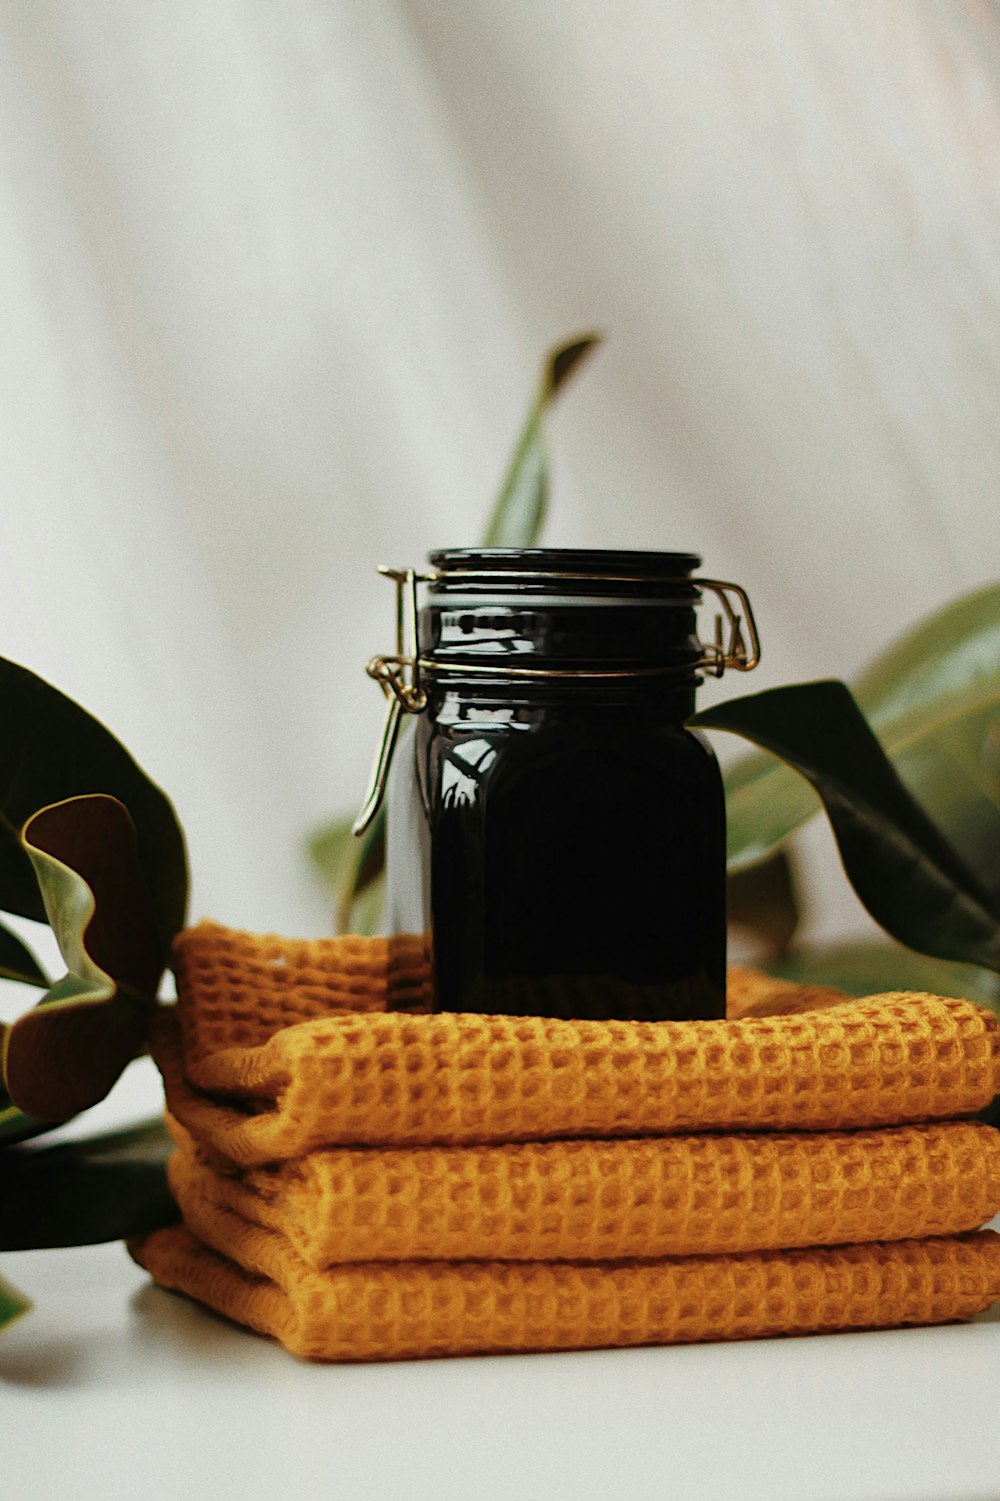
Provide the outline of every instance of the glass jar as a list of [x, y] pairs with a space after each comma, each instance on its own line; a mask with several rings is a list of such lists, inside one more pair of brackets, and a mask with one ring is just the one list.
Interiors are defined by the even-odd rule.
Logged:
[[[390, 722], [363, 822], [388, 782], [387, 850], [388, 928], [413, 953], [413, 934], [422, 935], [430, 960], [436, 1010], [650, 1020], [725, 1015], [725, 822], [721, 775], [708, 741], [686, 728], [702, 672], [755, 666], [759, 653], [749, 602], [737, 586], [694, 578], [700, 559], [692, 554], [536, 549], [454, 549], [430, 554], [431, 574], [391, 571], [399, 592], [398, 654], [368, 664], [390, 697]], [[705, 646], [697, 636], [696, 610], [706, 587], [722, 601], [730, 643]], [[399, 729], [407, 714], [415, 717], [386, 774]]]

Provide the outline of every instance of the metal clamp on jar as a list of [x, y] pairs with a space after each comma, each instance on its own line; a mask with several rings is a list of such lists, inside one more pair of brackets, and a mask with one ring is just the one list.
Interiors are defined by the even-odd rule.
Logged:
[[[389, 933], [423, 935], [431, 954], [435, 1005], [438, 1010], [652, 1020], [725, 1015], [725, 828], [722, 780], [711, 747], [686, 726], [702, 674], [752, 670], [759, 662], [759, 643], [749, 599], [738, 585], [691, 576], [702, 560], [691, 554], [539, 549], [453, 549], [430, 554], [431, 573], [382, 568], [397, 590], [397, 651], [367, 664], [390, 702], [386, 728], [356, 833], [364, 832], [387, 793]], [[698, 640], [696, 610], [706, 589], [721, 603], [712, 644]], [[413, 715], [415, 728], [393, 760], [404, 717]]]

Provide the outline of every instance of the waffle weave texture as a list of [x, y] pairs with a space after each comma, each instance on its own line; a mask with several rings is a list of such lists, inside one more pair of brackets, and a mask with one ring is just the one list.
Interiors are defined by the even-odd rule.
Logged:
[[163, 1072], [171, 1111], [195, 1136], [244, 1166], [289, 1159], [331, 1144], [399, 1145], [464, 1144], [588, 1136], [608, 1137], [713, 1130], [843, 1129], [939, 1119], [974, 1113], [990, 1102], [995, 1091], [998, 1047], [997, 1019], [968, 1002], [916, 995], [894, 994], [795, 1015], [728, 1021], [649, 1023], [445, 1014], [347, 1013], [288, 1025], [257, 1046], [236, 1045], [185, 1059], [176, 1019], [167, 1013], [158, 1024], [153, 1053]]
[[245, 1171], [212, 1159], [175, 1121], [171, 1126], [180, 1147], [170, 1163], [171, 1190], [187, 1218], [207, 1199], [252, 1224], [285, 1234], [303, 1261], [318, 1270], [336, 1263], [417, 1259], [608, 1260], [719, 1253], [952, 1234], [978, 1228], [1000, 1210], [1000, 1133], [983, 1123], [958, 1122], [847, 1133], [678, 1136], [646, 1139], [543, 1142], [493, 1147], [319, 1150], [295, 1161]]
[[186, 1223], [133, 1243], [133, 1254], [158, 1279], [279, 1340], [301, 1355], [351, 1359], [649, 1343], [931, 1322], [972, 1316], [1000, 1295], [1000, 1242], [989, 1233], [969, 1234], [1000, 1209], [1000, 1133], [963, 1117], [989, 1103], [997, 1089], [1000, 1030], [994, 1017], [967, 1002], [896, 993], [863, 1001], [732, 971], [727, 1022], [642, 1023], [426, 1014], [430, 980], [421, 940], [279, 940], [202, 924], [177, 941], [178, 1007], [160, 1017], [154, 1042], [179, 1147], [169, 1172]]
[[988, 1230], [961, 1237], [821, 1249], [591, 1264], [567, 1262], [421, 1262], [345, 1265], [321, 1273], [308, 1267], [280, 1234], [251, 1227], [225, 1212], [206, 1209], [185, 1225], [157, 1232], [135, 1247], [136, 1257], [162, 1285], [187, 1293], [228, 1317], [276, 1338], [297, 1355], [326, 1360], [363, 1360], [739, 1339], [770, 1335], [928, 1324], [968, 1318], [990, 1306], [1000, 1291], [1000, 1238]]

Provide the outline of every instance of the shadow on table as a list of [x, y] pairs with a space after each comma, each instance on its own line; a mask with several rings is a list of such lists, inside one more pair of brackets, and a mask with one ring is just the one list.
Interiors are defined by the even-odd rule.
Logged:
[[130, 1327], [134, 1343], [155, 1344], [157, 1348], [168, 1347], [175, 1353], [181, 1349], [186, 1356], [213, 1358], [224, 1355], [228, 1360], [236, 1353], [271, 1351], [276, 1355], [282, 1354], [275, 1342], [254, 1333], [208, 1308], [184, 1296], [149, 1284], [136, 1291], [128, 1302], [134, 1318]]
[[127, 1300], [128, 1316], [114, 1329], [101, 1328], [64, 1337], [48, 1333], [33, 1336], [30, 1327], [31, 1315], [0, 1343], [0, 1385], [30, 1389], [63, 1389], [86, 1386], [112, 1388], [143, 1381], [160, 1382], [165, 1374], [176, 1370], [179, 1359], [207, 1367], [222, 1366], [231, 1375], [245, 1365], [259, 1371], [263, 1360], [287, 1361], [287, 1356], [274, 1344], [185, 1299], [149, 1285], [138, 1290]]
[[0, 1349], [0, 1381], [8, 1385], [29, 1388], [46, 1388], [65, 1387], [82, 1384], [84, 1368], [90, 1368], [92, 1340], [78, 1336], [72, 1339], [49, 1340], [31, 1347], [12, 1351]]

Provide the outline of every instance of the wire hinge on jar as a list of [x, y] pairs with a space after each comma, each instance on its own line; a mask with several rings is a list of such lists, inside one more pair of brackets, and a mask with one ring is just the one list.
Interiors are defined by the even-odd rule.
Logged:
[[362, 835], [372, 822], [382, 801], [403, 714], [418, 714], [426, 707], [427, 697], [421, 685], [421, 664], [417, 648], [417, 584], [425, 580], [412, 569], [395, 569], [380, 565], [378, 572], [393, 581], [396, 587], [396, 652], [391, 656], [374, 655], [366, 665], [366, 671], [380, 686], [390, 703], [382, 737], [361, 810], [352, 827], [355, 837]]
[[[444, 575], [450, 581], [468, 577], [481, 580], [482, 573], [449, 570], [447, 575], [419, 573], [412, 568], [396, 569], [382, 565], [377, 571], [394, 582], [396, 590], [396, 652], [372, 657], [366, 665], [367, 674], [378, 682], [390, 703], [383, 734], [361, 810], [351, 829], [355, 836], [363, 835], [374, 819], [382, 802], [403, 714], [420, 714], [428, 704], [421, 678], [440, 667], [432, 657], [420, 657], [417, 637], [418, 584], [435, 582]], [[753, 670], [761, 660], [759, 640], [750, 600], [741, 586], [730, 582], [696, 578], [645, 578], [643, 582], [685, 584], [714, 593], [723, 609], [715, 618], [714, 642], [703, 647], [703, 656], [685, 666], [685, 671], [703, 671], [720, 678], [727, 668], [742, 672]], [[676, 668], [579, 669], [519, 668], [503, 663], [504, 676], [527, 679], [607, 679], [670, 675]], [[633, 575], [559, 572], [559, 580], [616, 583], [637, 582]], [[462, 676], [497, 675], [497, 665], [461, 663]], [[503, 570], [504, 579], [535, 580], [552, 578], [548, 572]]]

